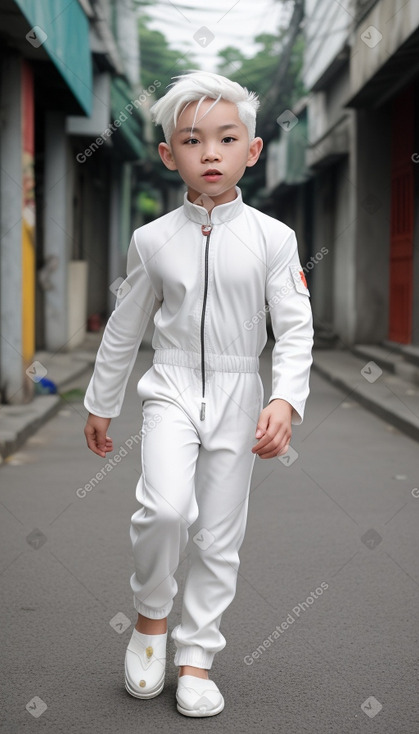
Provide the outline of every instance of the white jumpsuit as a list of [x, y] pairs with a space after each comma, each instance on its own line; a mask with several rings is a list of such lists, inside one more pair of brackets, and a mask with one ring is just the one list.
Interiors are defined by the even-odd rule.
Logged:
[[170, 613], [178, 587], [174, 575], [184, 549], [187, 566], [181, 622], [171, 631], [176, 647], [174, 665], [190, 665], [210, 669], [215, 655], [227, 644], [220, 630], [221, 617], [235, 595], [240, 548], [245, 532], [257, 421], [263, 406], [263, 389], [258, 370], [259, 356], [266, 342], [266, 313], [269, 307], [274, 335], [271, 400], [282, 397], [292, 405], [292, 423], [301, 423], [308, 394], [313, 332], [309, 294], [299, 259], [295, 233], [283, 223], [243, 204], [240, 188], [236, 187], [237, 199], [214, 208], [209, 216], [205, 208], [184, 198], [183, 206], [134, 231], [128, 253], [126, 278], [119, 290], [116, 306], [107, 323], [83, 404], [94, 415], [112, 418], [120, 414], [127, 382], [150, 317], [154, 314], [153, 365], [140, 379], [137, 387], [143, 410], [142, 471], [135, 494], [141, 508], [132, 516], [130, 529], [135, 567], [131, 580], [135, 610], [150, 618], [164, 618]]

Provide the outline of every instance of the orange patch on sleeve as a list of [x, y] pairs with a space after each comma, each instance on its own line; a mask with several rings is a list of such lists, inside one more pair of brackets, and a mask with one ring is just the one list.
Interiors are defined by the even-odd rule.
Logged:
[[299, 271], [301, 279], [306, 289], [307, 288], [308, 290], [308, 287], [306, 279], [303, 271], [301, 271], [303, 270]]

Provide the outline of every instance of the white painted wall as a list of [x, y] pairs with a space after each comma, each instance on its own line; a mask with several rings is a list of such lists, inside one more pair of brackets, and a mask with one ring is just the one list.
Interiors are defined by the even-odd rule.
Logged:
[[138, 20], [138, 8], [134, 9], [134, 4], [129, 2], [116, 2], [117, 14], [117, 19], [116, 40], [119, 54], [122, 60], [127, 78], [135, 89], [138, 87], [140, 79], [140, 66], [139, 43]]
[[401, 45], [419, 26], [419, 0], [380, 0], [363, 20], [361, 24], [352, 37], [351, 70], [351, 95], [356, 94], [378, 70], [382, 67]]
[[304, 60], [303, 75], [306, 88], [310, 90], [328, 68], [344, 45], [354, 21], [354, 0], [312, 0], [306, 0], [305, 12], [304, 31], [306, 47]]

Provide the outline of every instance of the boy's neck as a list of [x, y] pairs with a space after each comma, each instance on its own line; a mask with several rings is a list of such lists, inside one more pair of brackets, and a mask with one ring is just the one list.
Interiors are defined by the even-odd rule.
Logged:
[[237, 197], [237, 191], [235, 187], [215, 197], [211, 197], [205, 193], [200, 193], [192, 189], [188, 188], [187, 198], [192, 203], [205, 208], [209, 214], [217, 206], [228, 203], [235, 200]]

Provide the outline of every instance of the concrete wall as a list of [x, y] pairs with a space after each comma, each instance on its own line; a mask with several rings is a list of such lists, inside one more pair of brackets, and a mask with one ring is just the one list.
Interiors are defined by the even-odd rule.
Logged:
[[61, 112], [47, 112], [46, 117], [45, 147], [44, 212], [44, 253], [46, 262], [50, 264], [49, 286], [45, 293], [45, 335], [46, 349], [54, 352], [64, 348], [68, 338], [68, 280], [67, 264], [71, 254], [72, 234], [68, 230], [68, 202], [67, 141], [65, 130], [65, 115]]
[[[315, 322], [320, 331], [324, 329], [339, 336], [341, 345], [351, 345], [354, 340], [356, 317], [355, 251], [356, 247], [355, 188], [350, 178], [350, 156], [345, 156], [333, 164], [318, 171], [312, 185], [313, 195], [313, 222], [312, 226], [313, 238], [310, 258], [315, 264], [309, 276], [313, 310]], [[327, 248], [327, 254], [321, 248]]]
[[312, 92], [309, 96], [308, 101], [307, 113], [308, 121], [308, 138], [310, 145], [314, 145], [318, 141], [322, 139], [326, 134], [340, 122], [345, 119], [350, 115], [350, 111], [343, 106], [347, 97], [349, 90], [349, 64], [345, 63], [340, 69], [324, 90]]
[[339, 70], [324, 90], [313, 92], [309, 95], [307, 114], [308, 118], [308, 138], [309, 144], [306, 151], [306, 161], [308, 166], [315, 166], [322, 165], [324, 161], [338, 155], [349, 154], [351, 133], [350, 128], [353, 123], [353, 111], [343, 107], [349, 88], [349, 64], [345, 63]]
[[[122, 181], [122, 174], [121, 167], [114, 162], [111, 168], [110, 195], [109, 247], [108, 274], [109, 285], [113, 283], [120, 277], [125, 278], [126, 270], [126, 257], [124, 262], [122, 262], [120, 239], [120, 223], [122, 203], [121, 199]], [[107, 299], [107, 309], [110, 314], [115, 306], [115, 294], [108, 288]]]
[[24, 378], [22, 344], [22, 149], [21, 57], [15, 55], [9, 55], [2, 61], [0, 87], [1, 93], [0, 102], [2, 113], [0, 143], [0, 220], [1, 224], [0, 243], [0, 331], [1, 335], [0, 352], [0, 377], [3, 396], [6, 401], [19, 403], [25, 400], [23, 392]]
[[335, 164], [317, 172], [314, 184], [314, 198], [313, 247], [317, 252], [324, 244], [330, 252], [313, 270], [313, 309], [319, 323], [330, 326], [346, 347], [356, 343], [377, 343], [387, 338], [388, 320], [389, 253], [390, 235], [390, 142], [389, 113], [385, 110], [356, 112], [350, 129], [349, 154]]
[[109, 181], [110, 177], [109, 162], [98, 150], [95, 154], [77, 170], [82, 201], [82, 230], [81, 237], [83, 245], [83, 258], [89, 262], [87, 305], [87, 316], [96, 313], [101, 313], [105, 316], [108, 312], [108, 290], [110, 285], [108, 264], [109, 250], [109, 237], [110, 208]]
[[[419, 283], [419, 160], [414, 166], [415, 187], [414, 200], [414, 210], [415, 214], [414, 227], [414, 245], [413, 280], [414, 284]], [[412, 336], [412, 344], [419, 346], [419, 289], [417, 286], [413, 288], [413, 313]], [[419, 83], [416, 87], [416, 109], [415, 111], [416, 119], [419, 119]], [[419, 152], [419, 130], [416, 124], [415, 133], [415, 151]]]
[[381, 108], [377, 111], [360, 110], [356, 117], [356, 130], [355, 151], [353, 171], [356, 199], [356, 325], [354, 337], [356, 342], [377, 343], [388, 337], [389, 267], [390, 239], [390, 113], [388, 108]]
[[334, 223], [335, 201], [335, 175], [333, 167], [318, 172], [313, 182], [312, 188], [313, 206], [312, 237], [312, 249], [313, 255], [324, 247], [328, 248], [328, 254], [312, 269], [310, 288], [313, 312], [316, 325], [327, 328], [333, 328], [333, 292], [334, 288], [333, 277], [334, 249]]
[[311, 253], [311, 232], [307, 233], [307, 229], [306, 225], [308, 212], [307, 209], [307, 199], [305, 186], [301, 185], [287, 188], [281, 190], [275, 203], [271, 210], [267, 211], [268, 214], [282, 221], [295, 231], [298, 243], [299, 254], [302, 266], [306, 265]]
[[351, 95], [356, 94], [389, 59], [419, 26], [419, 0], [379, 0], [353, 34], [351, 60]]
[[333, 239], [333, 324], [334, 330], [344, 344], [352, 344], [355, 332], [356, 312], [355, 300], [356, 294], [356, 268], [355, 259], [356, 237], [355, 198], [355, 189], [350, 170], [350, 156], [337, 163], [335, 175], [335, 209]]

